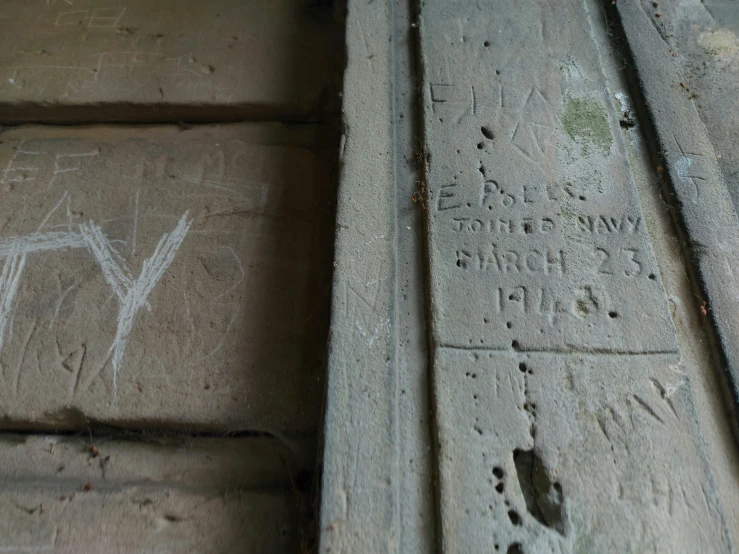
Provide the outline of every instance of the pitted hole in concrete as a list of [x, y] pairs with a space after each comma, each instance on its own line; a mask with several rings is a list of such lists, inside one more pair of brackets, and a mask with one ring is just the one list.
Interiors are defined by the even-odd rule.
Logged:
[[501, 494], [504, 492], [504, 483], [500, 482], [495, 487], [496, 493], [497, 491], [500, 495]]
[[519, 342], [517, 340], [513, 340], [511, 344], [511, 346], [514, 350], [518, 351], [520, 348]]
[[656, 277], [654, 273], [650, 273], [652, 274], [649, 274], [648, 278], [651, 280], [656, 280]]
[[517, 543], [513, 543], [508, 547], [507, 551], [507, 554], [524, 554], [524, 552], [521, 543], [515, 542]]
[[552, 481], [541, 459], [534, 450], [515, 449], [513, 454], [516, 476], [525, 501], [528, 513], [540, 523], [555, 530], [564, 536], [567, 532], [568, 520], [563, 491], [560, 483]]
[[609, 310], [608, 315], [611, 319], [614, 319], [618, 317], [618, 313], [614, 311], [610, 311]]
[[522, 373], [526, 373], [528, 369], [527, 365], [525, 362], [521, 362], [518, 367], [519, 369]]
[[522, 520], [519, 514], [514, 510], [509, 510], [508, 512], [508, 516], [510, 520], [513, 525], [519, 526], [522, 524]]
[[512, 322], [508, 321], [507, 323], [506, 321], [506, 327], [509, 329], [513, 328], [512, 327]]
[[477, 148], [481, 150], [484, 148], [484, 144], [485, 143], [481, 142], [477, 144]]
[[495, 466], [492, 471], [493, 475], [498, 479], [502, 479], [504, 475], [504, 470], [499, 466]]
[[486, 48], [490, 46], [490, 42], [486, 40], [485, 42], [484, 40], [483, 46], [486, 47]]
[[481, 126], [481, 131], [483, 135], [486, 139], [493, 140], [494, 138], [494, 134], [490, 127], [486, 126]]

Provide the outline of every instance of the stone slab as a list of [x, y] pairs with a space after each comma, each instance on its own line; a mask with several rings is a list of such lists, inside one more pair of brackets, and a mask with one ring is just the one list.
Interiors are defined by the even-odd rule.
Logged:
[[0, 54], [0, 121], [138, 121], [217, 120], [253, 118], [276, 119], [315, 117], [338, 101], [334, 75], [341, 61], [341, 26], [327, 7], [308, 0], [261, 0], [246, 2], [223, 0], [204, 2], [169, 0], [154, 2], [146, 0], [75, 0], [74, 4], [60, 0], [11, 0], [0, 4], [0, 30], [5, 46]]
[[528, 2], [426, 2], [420, 7], [427, 181], [432, 333], [434, 338], [433, 385], [438, 443], [441, 545], [444, 552], [551, 552], [656, 551], [661, 552], [732, 551], [723, 514], [704, 453], [687, 380], [681, 368], [674, 330], [604, 71], [615, 69], [604, 64], [599, 49], [608, 33], [597, 2]]
[[686, 88], [676, 54], [662, 36], [662, 27], [655, 22], [656, 15], [637, 1], [628, 0], [617, 5], [617, 12], [638, 74], [640, 87], [659, 142], [663, 163], [676, 199], [680, 218], [692, 256], [693, 268], [701, 289], [701, 310], [710, 315], [726, 378], [728, 403], [735, 419], [739, 422], [739, 299], [736, 292], [739, 287], [736, 276], [739, 272], [739, 219], [709, 135], [700, 117], [690, 92]]
[[[726, 408], [726, 403], [721, 401], [725, 388], [721, 378], [721, 359], [715, 350], [706, 316], [700, 311], [701, 302], [696, 296], [695, 284], [691, 279], [690, 260], [684, 247], [685, 243], [680, 237], [680, 224], [675, 219], [675, 209], [665, 209], [665, 193], [664, 172], [655, 171], [657, 163], [653, 149], [654, 142], [647, 140], [649, 124], [643, 113], [634, 111], [634, 95], [639, 96], [632, 87], [634, 71], [623, 63], [622, 49], [614, 48], [613, 36], [596, 36], [600, 41], [604, 62], [617, 70], [605, 72], [615, 105], [630, 124], [621, 128], [649, 232], [660, 269], [660, 274], [668, 296], [668, 303], [675, 326], [681, 358], [681, 366], [690, 380], [696, 415], [705, 446], [706, 458], [712, 472], [731, 542], [736, 545], [739, 538], [739, 496], [732, 493], [739, 488], [739, 468], [735, 438], [732, 432], [733, 421]], [[601, 18], [607, 20], [607, 12], [601, 12]]]
[[442, 349], [435, 359], [438, 420], [442, 539], [443, 552], [731, 552], [716, 491], [702, 452], [688, 381], [675, 355], [637, 356], [528, 354]]
[[[233, 437], [229, 438], [132, 434], [128, 437], [91, 435], [68, 435], [18, 434], [5, 432], [0, 438], [0, 480], [7, 485], [13, 483], [39, 487], [90, 482], [98, 488], [114, 484], [145, 484], [196, 491], [223, 491], [236, 488], [281, 489], [290, 486], [300, 473], [311, 470], [312, 466], [306, 464], [280, 440], [270, 437]], [[91, 450], [94, 445], [96, 453]]]
[[84, 491], [81, 485], [73, 487], [63, 487], [56, 489], [5, 491], [0, 498], [0, 549], [9, 553], [40, 552], [62, 554], [102, 552], [120, 554], [151, 552], [173, 554], [210, 552], [224, 554], [235, 552], [255, 553], [268, 552], [299, 552], [298, 518], [287, 499], [281, 496], [260, 493], [238, 492], [227, 495], [208, 495], [175, 490], [150, 490], [134, 487], [119, 491]]
[[430, 426], [428, 360], [424, 299], [424, 233], [422, 212], [413, 199], [419, 177], [415, 71], [414, 0], [349, 0], [347, 7], [347, 62], [343, 90], [342, 151], [337, 222], [334, 283], [321, 500], [320, 551], [338, 553], [425, 553], [434, 551], [436, 542], [432, 444]]
[[[428, 173], [430, 262], [433, 328], [436, 343], [444, 346], [596, 351], [663, 352], [676, 350], [674, 333], [626, 157], [615, 116], [604, 87], [597, 52], [588, 36], [586, 13], [570, 4], [555, 12], [535, 2], [495, 10], [501, 14], [493, 32], [486, 18], [477, 17], [475, 8], [456, 3], [428, 2], [422, 13], [426, 142], [430, 158]], [[452, 34], [449, 26], [459, 19], [461, 28]], [[529, 55], [534, 45], [543, 50], [541, 56]], [[567, 21], [580, 22], [572, 28]]]
[[331, 263], [332, 183], [329, 168], [333, 154], [325, 156], [315, 130], [305, 126], [293, 130], [277, 125], [242, 124], [184, 129], [175, 127], [17, 128], [0, 134], [0, 185], [4, 199], [0, 211], [1, 298], [0, 409], [4, 428], [86, 428], [86, 419], [115, 425], [173, 427], [183, 429], [254, 430], [280, 434], [315, 432], [319, 422]]
[[91, 453], [92, 440], [85, 437], [4, 434], [0, 442], [0, 551], [5, 552], [42, 552], [65, 553], [90, 552], [286, 552], [299, 550], [301, 526], [299, 492], [293, 487], [298, 469], [290, 452], [274, 438], [210, 438], [163, 439], [146, 442], [95, 437], [96, 454]]
[[653, 25], [660, 30], [676, 54], [672, 61], [679, 65], [683, 78], [685, 94], [691, 99], [702, 121], [715, 152], [719, 166], [736, 208], [739, 203], [739, 99], [734, 92], [739, 89], [739, 12], [736, 5], [722, 0], [715, 0], [703, 3], [698, 0], [680, 0], [655, 7], [642, 2], [646, 12], [653, 20]]

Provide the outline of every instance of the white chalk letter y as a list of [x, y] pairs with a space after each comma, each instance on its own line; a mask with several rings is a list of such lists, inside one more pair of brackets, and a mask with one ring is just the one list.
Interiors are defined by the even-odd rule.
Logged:
[[117, 373], [121, 366], [127, 340], [133, 325], [135, 315], [140, 308], [148, 305], [147, 298], [172, 261], [187, 233], [192, 222], [187, 220], [188, 212], [185, 212], [172, 232], [163, 235], [151, 256], [143, 262], [141, 273], [134, 281], [125, 263], [112, 246], [97, 224], [92, 221], [86, 224], [80, 225], [80, 233], [87, 242], [88, 246], [100, 265], [106, 280], [118, 298], [119, 310], [116, 338], [110, 348], [114, 372], [113, 377], [114, 391], [116, 387]]
[[10, 252], [5, 261], [0, 279], [0, 350], [2, 350], [6, 327], [13, 307], [13, 302], [18, 290], [20, 284], [20, 280], [26, 261], [26, 254], [23, 250], [19, 242], [15, 242], [11, 247]]

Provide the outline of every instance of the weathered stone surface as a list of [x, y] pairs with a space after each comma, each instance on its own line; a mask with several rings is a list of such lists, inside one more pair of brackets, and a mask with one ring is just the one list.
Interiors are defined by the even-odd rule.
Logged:
[[[129, 440], [111, 437], [84, 437], [61, 435], [27, 435], [7, 433], [0, 436], [0, 478], [4, 483], [25, 482], [75, 485], [89, 481], [97, 488], [119, 483], [148, 483], [152, 485], [202, 491], [224, 490], [240, 488], [280, 489], [290, 483], [301, 471], [309, 469], [293, 452], [277, 439], [268, 437], [218, 438], [131, 435]], [[95, 455], [91, 450], [92, 445], [97, 449]]]
[[[642, 120], [638, 117], [631, 120], [636, 124], [621, 128], [645, 219], [659, 267], [661, 280], [667, 292], [668, 304], [675, 326], [681, 359], [681, 368], [689, 378], [697, 418], [705, 448], [706, 458], [711, 470], [732, 544], [739, 542], [739, 497], [733, 492], [739, 489], [739, 468], [735, 438], [732, 432], [732, 419], [726, 409], [726, 403], [721, 401], [724, 396], [724, 385], [721, 378], [721, 363], [710, 339], [711, 331], [706, 315], [700, 310], [701, 302], [696, 296], [695, 287], [690, 278], [690, 264], [673, 210], [665, 209], [663, 172], [655, 171], [655, 160], [646, 140]], [[635, 115], [628, 84], [633, 73], [624, 66], [620, 51], [609, 47], [610, 37], [599, 37], [605, 47], [601, 49], [606, 64], [622, 70], [605, 72], [609, 87], [624, 118]]]
[[[521, 349], [600, 350], [631, 352], [675, 351], [674, 334], [621, 141], [613, 141], [619, 126], [604, 95], [596, 49], [581, 46], [572, 60], [566, 54], [588, 38], [584, 11], [570, 7], [554, 17], [544, 7], [532, 2], [506, 26], [499, 22], [494, 34], [483, 20], [472, 15], [477, 10], [429, 3], [424, 15], [425, 100], [428, 148], [431, 156], [429, 222], [432, 296], [435, 302], [433, 332], [439, 345], [463, 347], [510, 347], [514, 340]], [[460, 16], [465, 21], [461, 34], [452, 36], [445, 29]], [[544, 56], [529, 56], [521, 53], [543, 39]], [[567, 13], [581, 23], [572, 30], [566, 22]]]
[[252, 2], [221, 0], [204, 2], [172, 0], [153, 2], [146, 0], [75, 0], [74, 4], [60, 0], [12, 0], [0, 4], [0, 17], [4, 46], [0, 56], [0, 121], [72, 120], [79, 121], [238, 119], [246, 116], [265, 118], [303, 118], [318, 114], [329, 100], [335, 103], [334, 74], [342, 50], [336, 47], [341, 31], [330, 10], [307, 0], [260, 0]]
[[705, 129], [717, 155], [717, 159], [735, 206], [739, 205], [739, 95], [735, 94], [739, 87], [739, 12], [735, 3], [722, 0], [679, 0], [655, 5], [651, 2], [641, 0], [644, 11], [651, 19], [655, 28], [675, 53], [670, 65], [678, 65], [683, 76], [681, 90], [693, 103], [705, 125]]
[[126, 128], [19, 128], [0, 134], [0, 185], [4, 199], [0, 211], [0, 299], [0, 409], [5, 427], [82, 426], [86, 418], [123, 425], [262, 430], [277, 434], [315, 430], [318, 424], [328, 294], [327, 279], [331, 269], [332, 183], [312, 129], [246, 124], [232, 126]]
[[114, 491], [82, 490], [83, 485], [35, 490], [25, 487], [0, 494], [0, 547], [2, 551], [17, 554], [24, 552], [47, 552], [62, 554], [102, 552], [116, 553], [153, 552], [173, 554], [210, 552], [224, 554], [235, 552], [257, 553], [266, 552], [298, 552], [300, 544], [297, 529], [297, 516], [290, 501], [283, 496], [265, 493], [236, 491], [226, 495], [211, 495], [183, 490], [150, 490], [138, 486]]
[[[736, 293], [738, 286], [736, 276], [739, 272], [739, 220], [710, 138], [693, 102], [692, 95], [686, 88], [672, 49], [661, 36], [662, 29], [653, 23], [644, 6], [636, 0], [627, 0], [616, 7], [637, 69], [641, 86], [657, 135], [665, 165], [680, 211], [680, 218], [685, 230], [706, 303], [701, 307], [710, 315], [716, 331], [716, 340], [723, 356], [731, 407], [735, 419], [739, 421], [739, 301]], [[703, 9], [694, 7], [688, 13], [701, 14]], [[709, 122], [718, 117], [708, 111]], [[721, 128], [716, 123], [714, 132], [721, 134]]]
[[[398, 535], [398, 444], [396, 376], [391, 372], [393, 352], [392, 318], [394, 261], [392, 252], [394, 187], [391, 151], [393, 147], [392, 120], [389, 116], [391, 97], [388, 89], [391, 70], [391, 10], [388, 0], [371, 4], [351, 1], [348, 6], [348, 19], [357, 23], [348, 26], [347, 63], [343, 91], [344, 111], [342, 123], [347, 132], [342, 138], [340, 188], [338, 194], [333, 298], [326, 415], [321, 520], [321, 551], [326, 552], [391, 552]], [[364, 25], [370, 22], [377, 22], [366, 33]]]
[[662, 552], [727, 551], [732, 550], [710, 471], [704, 459], [690, 391], [680, 367], [675, 335], [606, 81], [596, 34], [605, 35], [596, 2], [565, 2], [555, 6], [534, 0], [526, 2], [424, 2], [421, 11], [425, 136], [428, 151], [429, 241], [432, 329], [435, 340], [434, 385], [438, 434], [442, 547], [447, 552], [535, 552], [658, 551]]
[[274, 439], [166, 439], [157, 444], [114, 440], [95, 440], [96, 454], [91, 453], [89, 441], [77, 437], [4, 435], [0, 440], [0, 549], [4, 552], [201, 552], [286, 552], [298, 550], [300, 535], [300, 502], [296, 502], [290, 453]]
[[436, 375], [440, 452], [442, 540], [444, 552], [517, 551], [511, 546], [519, 543], [521, 552], [728, 552], [723, 519], [695, 430], [694, 412], [687, 379], [675, 355], [640, 356], [525, 354], [444, 349], [436, 356]]
[[347, 553], [426, 553], [435, 550], [435, 514], [427, 362], [427, 341], [424, 317], [424, 260], [422, 212], [412, 198], [417, 190], [418, 143], [415, 134], [414, 39], [411, 24], [411, 0], [349, 0], [347, 22], [347, 66], [344, 81], [342, 172], [337, 219], [337, 236], [324, 457], [320, 539], [320, 552]]

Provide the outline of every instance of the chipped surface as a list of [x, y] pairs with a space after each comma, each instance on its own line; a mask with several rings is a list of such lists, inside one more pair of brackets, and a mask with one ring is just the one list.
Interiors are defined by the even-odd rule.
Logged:
[[[620, 129], [635, 123], [626, 103], [618, 117], [603, 73], [616, 70], [599, 55], [607, 34], [596, 3], [567, 2], [555, 9], [544, 2], [470, 3], [426, 1], [421, 6], [425, 137], [429, 155], [429, 244], [432, 315], [434, 396], [438, 434], [439, 500], [442, 550], [449, 552], [557, 552], [652, 551], [661, 552], [732, 551], [723, 511], [705, 456], [688, 380], [682, 368], [674, 330]], [[689, 144], [683, 144], [682, 158], [673, 158], [688, 189], [704, 165]], [[484, 15], [496, 10], [494, 23]]]
[[[558, 16], [539, 3], [530, 2], [520, 17], [511, 15], [492, 30], [476, 9], [428, 4], [423, 23], [425, 72], [424, 109], [429, 155], [429, 219], [431, 290], [434, 305], [433, 333], [439, 345], [467, 348], [492, 347], [573, 351], [668, 352], [676, 349], [672, 326], [621, 140], [614, 141], [620, 127], [606, 96], [595, 49], [588, 35], [586, 12], [572, 3]], [[518, 54], [543, 39], [547, 55], [519, 59]], [[583, 22], [572, 30], [565, 22], [567, 17]], [[493, 138], [486, 138], [484, 128], [491, 128]]]
[[435, 367], [438, 391], [441, 490], [444, 551], [453, 552], [479, 552], [492, 545], [494, 551], [506, 552], [511, 544], [520, 543], [524, 552], [727, 552], [723, 519], [695, 429], [694, 412], [687, 379], [675, 356], [664, 355], [643, 357], [533, 354], [443, 349], [437, 356]]

